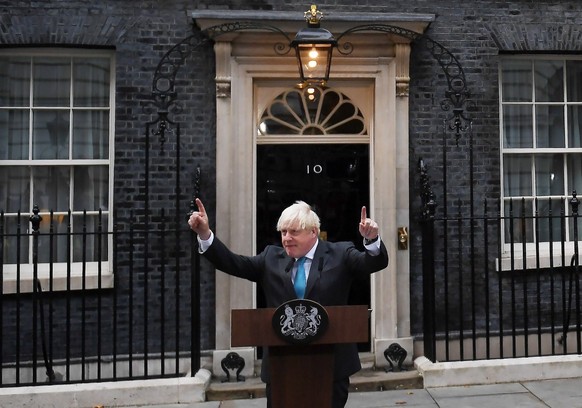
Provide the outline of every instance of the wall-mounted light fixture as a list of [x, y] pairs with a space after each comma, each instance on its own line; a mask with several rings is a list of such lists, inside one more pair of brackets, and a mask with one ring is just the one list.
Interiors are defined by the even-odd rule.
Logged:
[[300, 77], [304, 84], [312, 86], [315, 85], [324, 85], [329, 79], [333, 48], [337, 46], [337, 42], [331, 32], [320, 27], [320, 21], [323, 15], [316, 5], [312, 5], [310, 9], [304, 13], [308, 27], [300, 30], [296, 35], [290, 46], [296, 50], [296, 55], [298, 63]]

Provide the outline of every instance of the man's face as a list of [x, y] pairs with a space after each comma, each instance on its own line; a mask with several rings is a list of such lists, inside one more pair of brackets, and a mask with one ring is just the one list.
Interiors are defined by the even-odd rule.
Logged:
[[317, 240], [316, 228], [308, 229], [302, 229], [297, 225], [281, 229], [281, 242], [286, 252], [290, 257], [299, 258], [306, 255], [313, 246]]

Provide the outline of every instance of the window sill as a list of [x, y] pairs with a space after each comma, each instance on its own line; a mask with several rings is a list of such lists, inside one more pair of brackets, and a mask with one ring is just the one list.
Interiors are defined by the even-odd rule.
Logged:
[[569, 266], [574, 252], [573, 250], [565, 250], [563, 257], [561, 252], [555, 252], [551, 257], [549, 253], [540, 253], [539, 257], [534, 253], [525, 257], [525, 267], [524, 264], [524, 259], [522, 254], [514, 254], [513, 259], [510, 253], [505, 253], [501, 259], [496, 258], [496, 266], [498, 272], [504, 272], [525, 270], [546, 269], [551, 267], [556, 268], [556, 267]]
[[[52, 281], [52, 288], [49, 268], [49, 264], [39, 264], [37, 273], [42, 287], [42, 292], [57, 291], [105, 289], [114, 287], [113, 275], [108, 262], [91, 262], [85, 264], [85, 271], [83, 272], [83, 263], [72, 263], [69, 273], [66, 264], [53, 264]], [[33, 293], [33, 264], [20, 264], [20, 280], [17, 279], [18, 276], [17, 265], [4, 265], [2, 273], [3, 283], [3, 294]]]

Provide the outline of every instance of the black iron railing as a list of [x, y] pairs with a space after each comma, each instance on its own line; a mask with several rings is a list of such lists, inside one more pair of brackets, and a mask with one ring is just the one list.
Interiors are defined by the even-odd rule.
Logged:
[[534, 212], [526, 211], [525, 199], [485, 200], [471, 212], [466, 211], [466, 204], [460, 199], [446, 211], [436, 212], [435, 198], [430, 188], [424, 163], [420, 162], [423, 207], [422, 252], [423, 259], [424, 325], [424, 350], [427, 357], [434, 361], [452, 361], [574, 354], [582, 354], [582, 341], [580, 281], [581, 277], [579, 244], [582, 239], [579, 232], [582, 221], [579, 215], [579, 202], [575, 191], [571, 197], [560, 198], [562, 211], [553, 214], [551, 203], [544, 207], [536, 200], [530, 200]]
[[[41, 214], [36, 207], [31, 214], [0, 214], [0, 386], [33, 385], [48, 383], [72, 383], [184, 376], [188, 372], [196, 373], [200, 366], [200, 340], [198, 286], [199, 259], [197, 251], [192, 250], [194, 237], [188, 228], [183, 216], [168, 216], [165, 210], [151, 211], [147, 235], [138, 216], [132, 215], [125, 219], [113, 219], [108, 229], [108, 217], [99, 211], [90, 222], [88, 217], [77, 218], [82, 225], [71, 226], [72, 215]], [[65, 222], [65, 228], [56, 228], [57, 224]]]

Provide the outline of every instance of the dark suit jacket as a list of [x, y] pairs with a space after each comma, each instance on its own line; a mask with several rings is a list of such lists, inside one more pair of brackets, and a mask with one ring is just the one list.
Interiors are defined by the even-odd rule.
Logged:
[[[388, 266], [388, 254], [385, 246], [381, 242], [380, 255], [372, 256], [366, 252], [357, 250], [352, 242], [341, 242], [333, 243], [320, 240], [312, 261], [306, 288], [305, 298], [313, 300], [324, 306], [346, 305], [352, 283], [356, 278], [366, 276]], [[267, 246], [260, 254], [253, 256], [245, 256], [232, 253], [216, 236], [212, 244], [203, 255], [214, 264], [216, 268], [228, 274], [260, 283], [263, 289], [267, 307], [277, 307], [285, 302], [296, 298], [291, 278], [290, 264], [292, 260], [280, 246]], [[340, 379], [348, 377], [361, 369], [356, 344], [335, 345], [334, 379]], [[268, 365], [268, 357], [264, 356], [261, 375], [262, 381], [269, 382]]]

